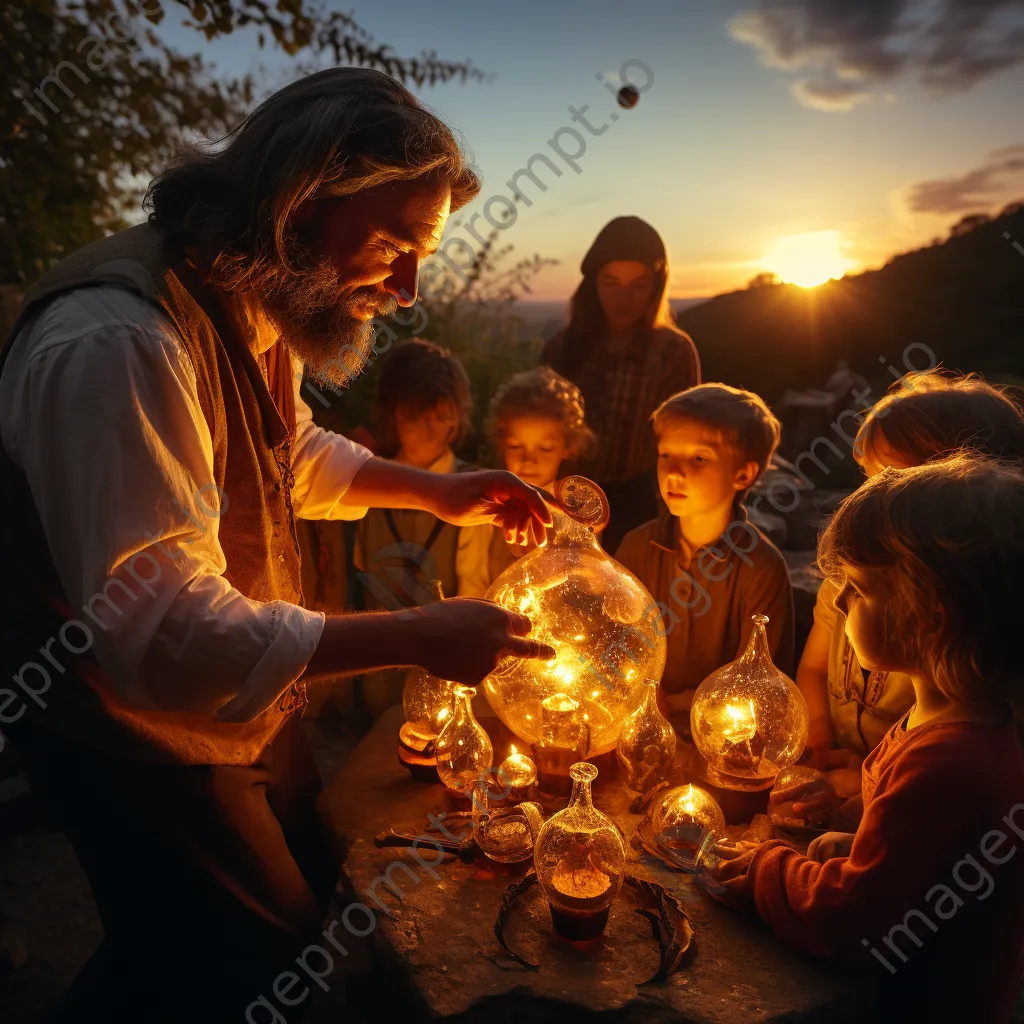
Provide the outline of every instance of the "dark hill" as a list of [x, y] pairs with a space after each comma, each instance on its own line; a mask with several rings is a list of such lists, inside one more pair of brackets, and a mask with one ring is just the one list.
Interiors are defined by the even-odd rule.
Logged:
[[700, 352], [706, 380], [719, 380], [754, 390], [774, 402], [786, 388], [821, 387], [840, 358], [871, 380], [877, 380], [886, 362], [904, 370], [904, 352], [912, 366], [928, 365], [927, 350], [911, 345], [926, 345], [946, 367], [982, 372], [991, 379], [1024, 383], [1024, 255], [1012, 243], [1024, 244], [1024, 208], [1015, 203], [994, 220], [967, 219], [942, 243], [895, 257], [885, 267], [808, 290], [789, 285], [767, 285], [720, 296], [678, 315], [679, 325], [693, 336]]

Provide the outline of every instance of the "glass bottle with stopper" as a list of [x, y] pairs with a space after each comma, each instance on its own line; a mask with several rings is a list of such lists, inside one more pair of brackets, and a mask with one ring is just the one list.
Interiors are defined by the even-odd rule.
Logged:
[[[541, 747], [551, 746], [552, 715], [567, 715], [568, 701], [575, 701], [579, 725], [572, 746], [584, 756], [596, 756], [614, 749], [624, 720], [643, 701], [645, 681], [660, 678], [665, 662], [666, 642], [653, 598], [630, 572], [609, 557], [600, 547], [595, 532], [608, 522], [608, 504], [602, 490], [584, 477], [568, 477], [557, 484], [547, 545], [524, 555], [498, 577], [485, 596], [503, 607], [530, 616], [533, 626], [530, 636], [555, 648], [555, 657], [546, 662], [507, 657], [483, 683], [493, 711], [515, 735], [533, 746], [542, 761]], [[578, 729], [585, 725], [589, 739], [584, 750]]]
[[627, 788], [643, 795], [666, 777], [674, 760], [676, 745], [675, 730], [658, 708], [657, 697], [658, 680], [649, 680], [646, 686], [644, 698], [640, 706], [624, 721], [617, 745], [617, 759], [625, 771]]
[[470, 798], [479, 779], [491, 770], [493, 758], [493, 748], [489, 737], [474, 717], [471, 702], [476, 693], [475, 688], [456, 684], [452, 715], [441, 731], [436, 742], [437, 769], [440, 780], [448, 790]]
[[554, 928], [564, 937], [574, 941], [587, 941], [602, 934], [606, 926], [610, 907], [621, 887], [625, 870], [625, 849], [621, 834], [613, 822], [593, 806], [591, 786], [599, 771], [591, 763], [582, 762], [573, 765], [569, 771], [573, 786], [569, 806], [546, 821], [537, 837], [534, 853], [534, 863], [539, 882], [548, 900]]
[[782, 769], [796, 762], [805, 748], [808, 730], [808, 712], [806, 702], [794, 682], [777, 669], [771, 658], [766, 631], [767, 615], [754, 614], [754, 626], [747, 648], [741, 657], [710, 674], [695, 691], [691, 707], [690, 718], [693, 741], [710, 769], [709, 781], [728, 787], [730, 778], [741, 780], [771, 780]]

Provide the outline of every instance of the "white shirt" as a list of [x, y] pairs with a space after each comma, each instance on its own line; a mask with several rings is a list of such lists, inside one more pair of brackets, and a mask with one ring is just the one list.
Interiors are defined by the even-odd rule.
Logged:
[[[194, 368], [172, 323], [152, 306], [124, 288], [87, 288], [56, 299], [16, 337], [0, 381], [0, 438], [8, 455], [25, 472], [61, 584], [70, 603], [94, 635], [92, 651], [122, 697], [138, 707], [168, 710], [203, 710], [172, 699], [183, 678], [202, 688], [206, 681], [214, 704], [233, 696], [217, 713], [228, 720], [249, 720], [273, 704], [301, 674], [320, 640], [326, 616], [283, 601], [264, 604], [246, 598], [225, 579], [226, 560], [218, 538], [219, 516], [230, 513], [230, 494], [220, 495], [214, 483], [212, 438], [199, 404]], [[294, 360], [297, 428], [293, 460], [293, 505], [300, 518], [357, 519], [367, 510], [343, 504], [343, 496], [371, 452], [347, 439], [317, 427], [299, 392], [302, 365]], [[70, 645], [83, 645], [83, 632], [69, 631]]]

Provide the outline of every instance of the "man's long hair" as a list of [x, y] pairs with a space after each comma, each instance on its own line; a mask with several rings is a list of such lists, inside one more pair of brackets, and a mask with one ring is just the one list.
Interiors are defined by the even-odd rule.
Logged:
[[191, 146], [150, 185], [145, 201], [150, 221], [186, 245], [197, 248], [211, 282], [226, 291], [279, 291], [308, 269], [303, 246], [296, 245], [290, 226], [293, 213], [306, 200], [341, 197], [387, 183], [422, 178], [444, 182], [451, 190], [451, 210], [461, 208], [477, 194], [481, 185], [450, 129], [396, 80], [381, 72], [356, 68], [333, 68], [301, 79], [266, 99], [217, 146]]

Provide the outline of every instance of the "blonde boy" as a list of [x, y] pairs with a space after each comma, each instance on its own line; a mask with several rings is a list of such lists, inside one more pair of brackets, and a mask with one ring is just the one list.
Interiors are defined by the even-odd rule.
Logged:
[[769, 616], [768, 634], [773, 660], [784, 673], [793, 674], [794, 620], [792, 592], [786, 564], [779, 550], [749, 521], [741, 500], [765, 469], [779, 441], [780, 423], [758, 395], [715, 382], [691, 388], [668, 399], [651, 415], [658, 442], [658, 481], [668, 513], [627, 533], [614, 557], [639, 577], [658, 603], [668, 640], [668, 658], [659, 693], [662, 709], [685, 734], [692, 693], [708, 674], [742, 654], [752, 629], [751, 616], [759, 612]]

